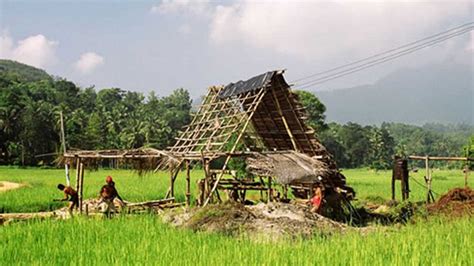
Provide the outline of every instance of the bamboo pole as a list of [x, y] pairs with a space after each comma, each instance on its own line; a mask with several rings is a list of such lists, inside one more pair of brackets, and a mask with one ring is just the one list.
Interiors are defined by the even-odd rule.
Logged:
[[268, 202], [272, 202], [273, 200], [272, 185], [272, 178], [270, 175], [268, 178]]
[[419, 156], [413, 155], [408, 157], [409, 159], [418, 160], [426, 160], [427, 157], [430, 160], [439, 160], [464, 161], [474, 161], [474, 158], [466, 157], [447, 157], [429, 156]]
[[81, 160], [82, 159], [78, 158], [76, 160], [76, 192], [79, 192], [80, 176], [80, 166]]
[[466, 164], [464, 169], [465, 179], [465, 188], [469, 187], [468, 186], [468, 182], [469, 172], [470, 171], [469, 166], [470, 165]]
[[186, 160], [186, 207], [190, 208], [190, 198], [191, 194], [190, 189], [190, 170], [190, 164], [189, 160]]
[[[260, 95], [256, 100], [254, 104], [252, 112], [251, 112], [246, 121], [234, 144], [230, 152], [231, 153], [233, 153], [237, 147], [238, 144], [252, 118], [255, 113], [256, 108], [263, 98], [265, 94], [265, 90], [262, 88], [260, 92], [259, 91]], [[224, 173], [225, 172], [221, 172], [221, 173], [216, 180], [206, 200], [202, 206], [206, 206], [209, 202], [213, 192], [215, 191], [221, 178], [223, 177]], [[232, 157], [229, 154], [226, 158], [226, 159], [222, 168], [224, 170]]]
[[431, 176], [429, 166], [429, 162], [430, 158], [427, 156], [425, 156], [425, 167], [426, 171], [427, 189], [428, 189], [427, 194], [427, 198], [426, 202], [429, 203], [430, 203], [431, 199]]
[[170, 197], [174, 197], [174, 172], [172, 168], [170, 168]]
[[84, 165], [81, 161], [80, 165], [80, 169], [79, 188], [79, 211], [81, 215], [83, 211], [83, 209], [82, 211], [83, 203], [83, 189], [84, 171]]
[[290, 129], [286, 119], [282, 111], [281, 112], [281, 107], [275, 92], [272, 88], [272, 93], [274, 100], [276, 104], [277, 110], [282, 119], [282, 121], [290, 138], [290, 139], [295, 151], [299, 151], [294, 137]]

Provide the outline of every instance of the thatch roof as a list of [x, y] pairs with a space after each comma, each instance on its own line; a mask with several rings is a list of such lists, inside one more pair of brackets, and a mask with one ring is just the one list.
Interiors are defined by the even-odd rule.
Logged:
[[323, 161], [321, 157], [313, 157], [297, 152], [287, 152], [289, 153], [269, 154], [257, 154], [250, 156], [246, 159], [247, 166], [247, 170], [254, 174], [264, 176], [271, 176], [275, 177], [278, 183], [287, 185], [308, 184], [323, 184], [327, 186], [343, 186], [345, 183], [345, 179], [335, 168], [331, 168], [328, 164]]

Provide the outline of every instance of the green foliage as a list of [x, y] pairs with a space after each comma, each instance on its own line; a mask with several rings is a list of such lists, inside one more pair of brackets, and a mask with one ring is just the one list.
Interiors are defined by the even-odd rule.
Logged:
[[0, 84], [3, 84], [0, 94], [0, 164], [39, 165], [49, 158], [49, 163], [55, 157], [36, 157], [39, 155], [60, 152], [59, 137], [59, 122], [60, 112], [64, 113], [67, 145], [68, 149], [83, 149], [132, 148], [147, 147], [164, 148], [172, 143], [179, 129], [190, 121], [191, 100], [188, 92], [180, 88], [167, 97], [158, 98], [153, 93], [146, 99], [141, 93], [126, 91], [116, 88], [103, 89], [97, 92], [92, 88], [79, 88], [74, 83], [61, 79], [54, 79], [27, 81], [18, 79], [11, 76], [0, 73]]
[[9, 76], [10, 79], [14, 79], [26, 81], [28, 82], [44, 80], [51, 80], [52, 78], [43, 70], [24, 64], [15, 61], [0, 59], [0, 75], [5, 76]]
[[312, 93], [307, 91], [301, 90], [295, 90], [294, 92], [298, 97], [301, 103], [305, 108], [308, 115], [308, 121], [310, 126], [314, 128], [317, 132], [321, 132], [327, 128], [327, 124], [325, 122], [325, 118], [326, 118], [325, 114], [326, 108], [324, 104]]

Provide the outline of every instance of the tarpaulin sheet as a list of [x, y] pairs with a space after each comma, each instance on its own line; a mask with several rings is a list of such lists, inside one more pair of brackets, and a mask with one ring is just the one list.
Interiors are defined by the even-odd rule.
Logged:
[[246, 81], [239, 81], [236, 83], [231, 83], [224, 87], [224, 89], [220, 91], [218, 97], [222, 99], [228, 97], [238, 95], [243, 93], [261, 88], [265, 86], [270, 83], [272, 78], [278, 71], [271, 71], [260, 75], [253, 77]]

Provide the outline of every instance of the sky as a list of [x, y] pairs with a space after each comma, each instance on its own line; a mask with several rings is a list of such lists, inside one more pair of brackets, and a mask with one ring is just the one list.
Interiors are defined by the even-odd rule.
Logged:
[[[474, 20], [474, 1], [249, 1], [245, 0], [225, 1], [175, 1], [171, 0], [155, 1], [10, 1], [0, 0], [0, 58], [15, 60], [41, 68], [56, 76], [64, 77], [83, 87], [94, 86], [98, 88], [118, 87], [123, 89], [148, 93], [153, 90], [160, 96], [168, 95], [172, 90], [182, 87], [188, 89], [194, 98], [206, 93], [206, 87], [244, 80], [270, 70], [286, 69], [286, 79], [290, 81], [399, 46]], [[397, 60], [339, 79], [309, 88], [314, 91], [335, 89], [373, 83], [396, 69], [443, 63], [455, 63], [473, 65], [474, 51], [474, 33], [471, 32]]]

